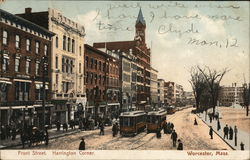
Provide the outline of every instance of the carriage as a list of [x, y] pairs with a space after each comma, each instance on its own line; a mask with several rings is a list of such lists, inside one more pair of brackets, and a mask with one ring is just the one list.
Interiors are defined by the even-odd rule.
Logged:
[[148, 134], [150, 132], [156, 132], [158, 128], [159, 129], [162, 129], [166, 123], [166, 117], [167, 113], [163, 108], [162, 110], [156, 111], [154, 111], [148, 112], [147, 117], [147, 130]]
[[120, 122], [120, 133], [122, 136], [131, 135], [135, 135], [145, 130], [146, 126], [146, 113], [142, 111], [133, 111], [129, 112], [125, 112], [121, 113], [120, 118], [119, 116]]

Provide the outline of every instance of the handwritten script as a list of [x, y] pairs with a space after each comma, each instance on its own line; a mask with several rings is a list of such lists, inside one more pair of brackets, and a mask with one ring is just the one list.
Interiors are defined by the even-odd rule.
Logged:
[[143, 10], [143, 16], [147, 23], [151, 27], [155, 28], [157, 34], [168, 36], [172, 35], [184, 40], [187, 45], [194, 46], [199, 46], [201, 47], [206, 46], [222, 48], [238, 47], [240, 42], [236, 39], [229, 39], [226, 37], [222, 40], [209, 40], [197, 38], [196, 36], [201, 34], [205, 34], [209, 35], [209, 31], [207, 28], [216, 26], [214, 25], [220, 25], [224, 27], [228, 27], [224, 23], [228, 25], [234, 25], [243, 22], [246, 17], [242, 17], [239, 11], [242, 7], [239, 5], [234, 3], [230, 4], [218, 3], [194, 3], [174, 2], [170, 2], [160, 2], [136, 3], [110, 3], [105, 7], [96, 9], [96, 14], [93, 18], [93, 21], [96, 22], [97, 28], [101, 31], [118, 32], [116, 31], [127, 32], [134, 32], [135, 29], [133, 24], [131, 25], [137, 18], [139, 9], [142, 8]]

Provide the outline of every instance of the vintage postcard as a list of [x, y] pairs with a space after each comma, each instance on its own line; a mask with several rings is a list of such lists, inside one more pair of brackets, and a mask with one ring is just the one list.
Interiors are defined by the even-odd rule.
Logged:
[[101, 1], [19, 0], [0, 0], [0, 155], [0, 160], [42, 159], [69, 159], [73, 160], [84, 159], [221, 159], [233, 160], [249, 159], [250, 135], [250, 117], [249, 113], [250, 85], [249, 42], [250, 36], [249, 11], [250, 5], [249, 1]]

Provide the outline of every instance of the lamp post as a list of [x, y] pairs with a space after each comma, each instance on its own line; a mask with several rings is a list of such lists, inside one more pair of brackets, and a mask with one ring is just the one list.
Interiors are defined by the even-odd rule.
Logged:
[[47, 56], [43, 56], [42, 58], [43, 70], [42, 69], [43, 73], [42, 71], [43, 84], [43, 88], [42, 93], [43, 91], [42, 107], [43, 111], [42, 112], [42, 130], [46, 129], [45, 128], [45, 106], [46, 94], [45, 96], [46, 92], [45, 85], [46, 80], [45, 75], [47, 75], [48, 67], [48, 58]]

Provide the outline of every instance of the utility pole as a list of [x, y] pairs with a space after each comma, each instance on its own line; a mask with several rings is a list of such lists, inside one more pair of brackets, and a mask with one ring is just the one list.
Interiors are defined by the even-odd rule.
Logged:
[[43, 111], [42, 112], [42, 119], [43, 117], [42, 122], [42, 129], [44, 132], [45, 128], [45, 108], [46, 92], [45, 85], [46, 79], [45, 75], [47, 75], [47, 68], [48, 70], [47, 66], [48, 68], [47, 64], [48, 66], [47, 62], [48, 64], [47, 60], [48, 62], [47, 56], [43, 56], [42, 58], [43, 70], [43, 74], [42, 72], [43, 76], [42, 75], [43, 79], [43, 89], [42, 93], [43, 92], [42, 107]]

